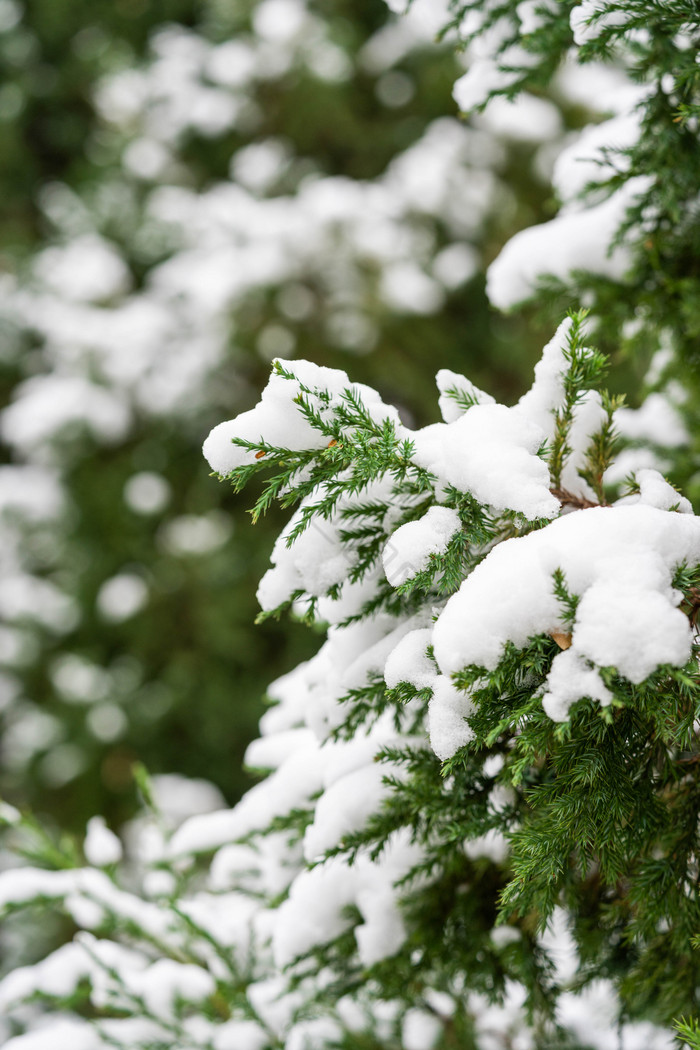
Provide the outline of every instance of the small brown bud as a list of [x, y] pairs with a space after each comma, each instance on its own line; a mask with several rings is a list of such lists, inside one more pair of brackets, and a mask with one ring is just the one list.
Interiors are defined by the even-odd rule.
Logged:
[[551, 631], [550, 635], [559, 647], [560, 649], [565, 650], [571, 646], [572, 642], [572, 638], [571, 634], [557, 631]]
[[261, 450], [255, 453], [255, 459], [258, 460], [262, 458], [267, 454], [264, 450]]

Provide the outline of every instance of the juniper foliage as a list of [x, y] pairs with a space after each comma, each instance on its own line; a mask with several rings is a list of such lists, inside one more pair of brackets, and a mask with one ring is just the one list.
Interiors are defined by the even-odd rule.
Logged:
[[481, 109], [497, 94], [514, 99], [524, 90], [542, 91], [547, 88], [568, 52], [576, 44], [576, 61], [585, 65], [607, 62], [620, 65], [641, 89], [634, 108], [641, 132], [632, 146], [612, 145], [601, 152], [607, 162], [605, 174], [581, 189], [583, 196], [595, 201], [634, 181], [635, 191], [617, 235], [617, 244], [626, 238], [633, 246], [634, 264], [622, 282], [595, 279], [585, 266], [562, 282], [542, 276], [539, 286], [551, 317], [573, 302], [586, 302], [600, 321], [609, 350], [624, 340], [631, 352], [648, 355], [649, 335], [670, 327], [677, 345], [685, 383], [697, 384], [699, 317], [698, 310], [697, 123], [700, 92], [700, 71], [696, 61], [700, 27], [697, 4], [690, 0], [655, 2], [648, 0], [601, 0], [592, 4], [574, 2], [522, 4], [515, 0], [485, 4], [479, 0], [450, 0], [452, 18], [442, 32], [463, 48], [485, 39], [495, 65], [502, 73], [501, 83], [492, 90], [485, 89]]
[[[239, 489], [265, 478], [251, 514], [256, 521], [275, 503], [294, 510], [258, 592], [264, 617], [291, 611], [326, 635], [318, 656], [272, 685], [261, 738], [249, 751], [250, 767], [271, 772], [233, 810], [199, 816], [171, 829], [142, 777], [148, 806], [130, 868], [120, 864], [120, 846], [97, 824], [85, 844], [87, 865], [77, 865], [74, 847], [41, 838], [30, 820], [6, 808], [3, 818], [36, 867], [0, 874], [0, 903], [7, 913], [53, 901], [89, 932], [68, 946], [72, 980], [57, 979], [57, 954], [0, 982], [0, 998], [21, 1027], [27, 1000], [65, 1011], [44, 1029], [50, 1039], [66, 1023], [87, 1049], [110, 1046], [267, 1050], [325, 1047], [583, 1050], [595, 1045], [668, 1048], [671, 1024], [690, 1047], [698, 1046], [699, 928], [698, 648], [696, 622], [700, 601], [700, 524], [690, 504], [660, 473], [658, 434], [633, 429], [620, 398], [600, 389], [607, 359], [587, 344], [584, 312], [565, 320], [545, 349], [531, 390], [508, 409], [453, 372], [437, 374], [444, 422], [411, 431], [375, 391], [307, 362], [278, 363], [257, 408], [213, 430], [204, 447], [213, 471]], [[602, 339], [632, 311], [647, 343], [665, 348], [663, 370], [693, 365], [693, 331], [687, 320], [695, 280], [685, 262], [698, 183], [688, 161], [696, 147], [697, 11], [689, 2], [538, 4], [461, 2], [447, 31], [491, 40], [501, 95], [544, 86], [575, 38], [581, 62], [617, 58], [649, 88], [639, 100], [640, 136], [625, 153], [604, 153], [618, 169], [586, 192], [603, 196], [643, 177], [618, 233], [634, 243], [625, 283], [572, 273], [562, 285], [586, 295]], [[667, 469], [693, 463], [692, 448], [671, 453]], [[691, 378], [684, 413], [695, 411]]]
[[[308, 783], [298, 803], [287, 797], [260, 816], [220, 829], [198, 817], [173, 835], [162, 823], [145, 774], [139, 774], [150, 812], [149, 833], [161, 843], [136, 882], [102, 857], [102, 872], [76, 865], [74, 849], [55, 846], [16, 814], [6, 816], [31, 860], [57, 869], [27, 875], [29, 889], [10, 871], [2, 889], [6, 911], [57, 900], [92, 933], [73, 945], [82, 958], [70, 994], [39, 974], [0, 988], [0, 997], [32, 997], [80, 1012], [98, 1010], [97, 1045], [114, 1045], [165, 1046], [193, 1041], [193, 1009], [201, 1027], [199, 1047], [227, 1045], [216, 1032], [253, 1024], [259, 1046], [295, 1045], [288, 1032], [314, 1045], [313, 1025], [335, 1015], [330, 1042], [361, 1039], [337, 1024], [338, 1002], [367, 1003], [363, 1038], [378, 1039], [377, 1003], [393, 1003], [394, 1023], [380, 1040], [394, 1046], [416, 1009], [435, 1022], [434, 1039], [442, 1046], [481, 1047], [480, 1015], [516, 987], [524, 991], [515, 1025], [531, 1032], [536, 1046], [585, 1047], [558, 1012], [559, 999], [603, 980], [615, 982], [622, 1020], [648, 1019], [665, 1024], [693, 1009], [700, 957], [688, 947], [697, 925], [696, 862], [700, 796], [694, 778], [699, 675], [693, 650], [634, 682], [613, 665], [596, 668], [607, 694], [587, 698], [585, 688], [564, 719], [555, 720], [542, 701], [556, 661], [585, 626], [586, 587], [578, 594], [561, 565], [550, 576], [557, 615], [548, 628], [507, 640], [496, 659], [464, 666], [449, 679], [440, 620], [501, 551], [543, 536], [557, 524], [601, 513], [584, 482], [574, 492], [562, 488], [564, 469], [603, 456], [597, 419], [609, 430], [610, 403], [592, 390], [606, 363], [584, 344], [583, 314], [564, 325], [552, 345], [557, 352], [559, 401], [550, 407], [550, 440], [533, 442], [528, 460], [560, 495], [550, 518], [526, 510], [515, 485], [512, 506], [483, 502], [478, 476], [469, 495], [423, 465], [426, 432], [458, 440], [464, 423], [482, 407], [485, 421], [501, 406], [472, 404], [453, 421], [408, 434], [396, 415], [338, 374], [318, 369], [316, 384], [288, 365], [276, 364], [273, 381], [305, 435], [290, 427], [291, 448], [236, 436], [230, 446], [243, 461], [226, 473], [236, 489], [262, 474], [267, 478], [252, 514], [259, 515], [275, 499], [298, 508], [272, 572], [300, 571], [284, 604], [317, 618], [339, 607], [328, 639], [338, 660], [359, 628], [386, 650], [412, 627], [417, 647], [437, 617], [432, 643], [392, 670], [369, 661], [320, 717], [318, 752], [334, 748], [337, 762], [384, 724], [372, 753], [381, 777], [345, 823], [323, 809], [324, 793]], [[408, 856], [392, 870], [388, 906], [400, 908], [400, 933], [393, 944], [358, 953], [354, 932], [384, 922], [361, 895], [334, 902], [335, 880], [364, 866], [379, 872], [400, 840]], [[555, 912], [569, 916], [578, 959], [574, 975], [564, 983], [541, 935]], [[456, 529], [434, 552], [411, 546], [412, 564], [396, 576], [396, 560], [407, 555], [406, 539], [437, 510], [455, 515]], [[256, 1011], [256, 987], [270, 979], [270, 965], [295, 1001], [282, 1033]], [[301, 542], [323, 543], [331, 535], [347, 555], [341, 580], [319, 579], [319, 565], [294, 564]], [[695, 607], [700, 541], [691, 564], [673, 551], [673, 586], [683, 593], [687, 618]], [[230, 849], [246, 852], [224, 881], [200, 890], [197, 859], [216, 851], [212, 873]], [[286, 932], [270, 960], [263, 943], [242, 933], [258, 909]], [[293, 877], [271, 891], [258, 869], [268, 840]], [[318, 879], [315, 917], [306, 933], [295, 900], [305, 879]], [[639, 493], [628, 510], [657, 517], [668, 531], [695, 518], [645, 505]], [[590, 401], [599, 408], [584, 445], [573, 451], [573, 429]], [[143, 900], [158, 873], [173, 879], [156, 901]], [[237, 917], [234, 942], [216, 923], [228, 911]], [[137, 955], [142, 991], [121, 952]], [[614, 506], [603, 509], [606, 522], [626, 512]], [[177, 974], [155, 974], [167, 958]], [[324, 848], [308, 847], [314, 833], [327, 841]], [[591, 542], [604, 541], [591, 517]], [[306, 868], [297, 855], [303, 842], [308, 846]], [[268, 792], [284, 766], [259, 788]], [[492, 594], [495, 608], [510, 596]]]

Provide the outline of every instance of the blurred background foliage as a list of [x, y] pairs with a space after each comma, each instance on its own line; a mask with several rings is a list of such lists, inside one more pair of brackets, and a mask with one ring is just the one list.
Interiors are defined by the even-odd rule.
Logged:
[[[125, 305], [157, 288], [167, 262], [197, 232], [152, 222], [150, 208], [160, 187], [178, 188], [200, 200], [213, 188], [245, 179], [244, 150], [258, 143], [283, 143], [283, 161], [262, 188], [247, 187], [253, 198], [294, 200], [304, 187], [331, 175], [344, 179], [330, 195], [347, 193], [347, 180], [376, 181], [445, 114], [457, 115], [450, 93], [459, 59], [433, 42], [429, 21], [410, 35], [379, 0], [288, 0], [301, 21], [285, 35], [278, 27], [285, 1], [97, 0], [0, 0], [0, 61], [5, 71], [0, 94], [0, 284], [4, 341], [0, 368], [4, 413], [0, 422], [6, 473], [0, 480], [5, 575], [19, 597], [0, 603], [0, 698], [3, 706], [2, 793], [77, 831], [95, 811], [117, 823], [130, 814], [135, 799], [132, 765], [211, 780], [232, 803], [247, 786], [241, 756], [256, 727], [267, 683], [311, 653], [317, 643], [308, 629], [292, 624], [255, 626], [255, 590], [282, 522], [275, 514], [252, 530], [245, 512], [254, 494], [239, 498], [209, 476], [199, 448], [211, 425], [255, 403], [276, 352], [344, 369], [401, 406], [407, 421], [422, 425], [437, 418], [434, 372], [450, 367], [510, 403], [525, 389], [549, 328], [492, 312], [484, 296], [483, 270], [512, 232], [552, 214], [545, 153], [552, 141], [531, 141], [483, 124], [471, 143], [471, 164], [490, 180], [478, 222], [466, 215], [459, 185], [448, 188], [439, 206], [422, 214], [414, 199], [405, 214], [429, 264], [449, 245], [469, 243], [475, 265], [462, 250], [463, 278], [417, 288], [430, 302], [382, 293], [382, 267], [361, 254], [348, 270], [354, 301], [340, 314], [324, 280], [338, 262], [330, 235], [323, 256], [259, 281], [202, 323], [215, 327], [219, 348], [206, 368], [193, 367], [192, 392], [165, 404], [119, 384], [96, 352], [72, 349], [70, 337], [52, 338], [51, 323], [64, 297], [91, 325], [98, 309], [106, 332]], [[90, 235], [119, 255], [124, 277], [91, 294], [65, 287], [71, 258], [46, 253]], [[45, 513], [16, 498], [18, 473], [34, 466], [58, 484], [58, 506]], [[196, 82], [215, 92], [197, 119], [191, 67], [232, 42], [259, 39], [259, 51], [218, 52], [217, 78]], [[171, 136], [152, 133], [167, 108], [151, 107], [144, 84], [158, 81], [157, 90], [177, 98], [185, 116]], [[106, 434], [90, 391], [109, 391], [111, 382], [130, 420]], [[211, 121], [228, 90], [239, 91], [237, 118]], [[145, 77], [114, 118], [119, 93], [134, 70]], [[164, 364], [173, 352], [170, 337], [159, 335], [148, 351]], [[53, 597], [31, 591], [27, 579], [50, 583]], [[73, 382], [46, 388], [41, 402], [36, 379]], [[92, 266], [89, 252], [78, 265], [78, 286]], [[269, 66], [242, 77], [250, 57]], [[176, 289], [165, 308], [175, 312], [185, 293]], [[581, 112], [563, 106], [564, 121], [581, 122]], [[455, 174], [466, 186], [474, 175], [464, 166]], [[197, 301], [187, 315], [196, 333]], [[337, 318], [350, 318], [350, 339]]]

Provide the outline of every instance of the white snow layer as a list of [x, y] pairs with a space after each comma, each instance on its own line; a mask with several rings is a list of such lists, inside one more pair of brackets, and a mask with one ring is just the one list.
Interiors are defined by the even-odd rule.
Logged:
[[[534, 385], [518, 400], [517, 409], [542, 429], [544, 436], [548, 442], [555, 436], [555, 414], [564, 401], [564, 376], [569, 366], [565, 354], [572, 325], [571, 319], [567, 318], [558, 327], [553, 337], [544, 348], [540, 360], [535, 367]], [[573, 421], [568, 434], [569, 454], [563, 468], [560, 481], [562, 488], [571, 493], [590, 498], [594, 495], [578, 473], [584, 465], [586, 453], [592, 436], [604, 422], [605, 416], [600, 396], [596, 391], [587, 391], [574, 408]]]
[[412, 685], [418, 690], [432, 687], [437, 672], [426, 650], [432, 639], [432, 628], [420, 628], [412, 631], [405, 635], [388, 656], [383, 673], [388, 688], [395, 688], [402, 682]]
[[378, 861], [372, 861], [362, 853], [351, 866], [344, 858], [334, 858], [321, 865], [302, 872], [293, 882], [289, 896], [277, 911], [273, 936], [275, 959], [279, 966], [287, 965], [300, 955], [337, 937], [353, 924], [347, 910], [353, 904], [361, 913], [363, 922], [354, 930], [361, 962], [368, 966], [395, 953], [404, 941], [406, 931], [399, 907], [399, 892], [394, 885], [423, 859], [422, 848], [410, 841], [410, 833], [406, 828], [392, 834]]
[[[563, 204], [572, 203], [589, 186], [602, 183], [629, 166], [624, 152], [638, 143], [641, 127], [641, 112], [634, 108], [601, 123], [585, 127], [570, 145], [563, 149], [555, 161], [552, 179], [555, 191]], [[640, 102], [649, 89], [640, 89]]]
[[559, 509], [559, 503], [549, 490], [549, 473], [546, 463], [536, 454], [545, 440], [541, 428], [516, 410], [502, 405], [479, 404], [473, 406], [452, 423], [436, 423], [422, 429], [413, 436], [414, 450], [412, 458], [415, 463], [434, 474], [443, 487], [451, 486], [462, 492], [469, 492], [481, 503], [493, 506], [497, 510], [513, 509], [520, 512], [530, 520], [553, 517]]
[[473, 704], [465, 693], [459, 691], [447, 677], [438, 676], [433, 685], [433, 695], [430, 702], [428, 720], [431, 747], [439, 759], [445, 760], [455, 754], [458, 749], [470, 741], [475, 735], [465, 720], [474, 710]]
[[[297, 378], [293, 382], [273, 371], [259, 402], [253, 409], [215, 427], [204, 442], [203, 453], [213, 470], [224, 476], [237, 467], [254, 462], [257, 453], [233, 444], [233, 438], [242, 439], [255, 443], [261, 442], [294, 451], [323, 448], [329, 444], [329, 439], [307, 421], [295, 400], [305, 387], [313, 390], [328, 391], [338, 403], [345, 391], [353, 389], [361, 395], [366, 406], [377, 421], [388, 417], [398, 421], [398, 412], [392, 407], [384, 405], [377, 393], [368, 387], [351, 383], [346, 374], [340, 370], [323, 367], [306, 361], [284, 362], [285, 369]], [[308, 397], [314, 407], [326, 418], [331, 417], [331, 408], [312, 394]]]
[[405, 524], [395, 531], [385, 547], [382, 558], [387, 579], [392, 586], [398, 587], [428, 567], [432, 556], [442, 554], [446, 551], [451, 539], [461, 528], [461, 522], [457, 511], [444, 507], [432, 507], [419, 519]]
[[519, 142], [539, 143], [558, 138], [562, 131], [562, 119], [559, 109], [552, 103], [524, 92], [512, 100], [499, 96], [492, 99], [485, 112], [474, 117], [475, 126], [484, 128], [499, 136]]
[[343, 514], [359, 502], [367, 503], [382, 502], [391, 499], [391, 478], [385, 478], [370, 483], [352, 498], [344, 496], [339, 499], [333, 513], [327, 518], [313, 517], [304, 532], [289, 546], [289, 536], [302, 520], [303, 511], [322, 500], [327, 494], [322, 485], [302, 502], [276, 541], [271, 556], [272, 566], [261, 579], [257, 594], [261, 608], [266, 611], [273, 610], [289, 599], [295, 591], [301, 591], [310, 596], [322, 597], [335, 585], [340, 585], [340, 596], [337, 601], [323, 605], [323, 616], [332, 623], [350, 613], [348, 606], [366, 599], [365, 586], [372, 586], [372, 581], [368, 574], [362, 581], [351, 582], [350, 573], [357, 560], [357, 556], [351, 545], [341, 537], [341, 530], [350, 527]]
[[104, 818], [100, 816], [95, 816], [88, 821], [87, 832], [84, 842], [84, 852], [89, 863], [97, 867], [105, 866], [117, 863], [122, 858], [122, 845], [117, 835], [107, 827]]
[[436, 384], [440, 393], [438, 404], [444, 422], [449, 423], [453, 422], [462, 416], [466, 410], [465, 404], [460, 404], [460, 400], [465, 403], [484, 404], [494, 404], [495, 400], [491, 395], [481, 390], [465, 377], [447, 369], [440, 369], [436, 376]]
[[550, 221], [524, 229], [509, 240], [489, 268], [487, 275], [487, 294], [492, 304], [500, 309], [507, 310], [531, 297], [535, 293], [539, 277], [550, 275], [566, 282], [574, 271], [585, 271], [621, 282], [630, 267], [632, 259], [628, 243], [619, 243], [611, 251], [611, 245], [630, 207], [649, 185], [645, 176], [627, 180], [621, 188], [601, 203], [577, 210], [564, 210]]
[[646, 468], [635, 471], [635, 479], [639, 488], [639, 492], [617, 501], [617, 506], [638, 504], [639, 503], [667, 511], [676, 510], [680, 513], [687, 514], [693, 514], [692, 504], [666, 481], [664, 477], [655, 469]]
[[591, 667], [614, 667], [633, 683], [640, 683], [662, 664], [682, 666], [690, 656], [692, 635], [688, 619], [678, 608], [682, 595], [671, 586], [674, 570], [684, 562], [697, 563], [700, 559], [700, 521], [694, 517], [642, 505], [587, 509], [565, 515], [539, 531], [498, 544], [464, 582], [438, 618], [433, 631], [435, 658], [446, 676], [470, 664], [494, 670], [508, 642], [521, 647], [538, 634], [567, 631], [562, 608], [554, 592], [553, 573], [561, 569], [570, 592], [579, 597], [570, 649], [556, 655], [545, 688], [543, 706], [554, 720], [564, 720], [573, 701], [588, 695], [605, 703], [609, 696]]
[[664, 448], [680, 447], [687, 444], [690, 438], [682, 418], [677, 408], [664, 392], [650, 393], [638, 409], [621, 407], [616, 414], [616, 423], [619, 433], [624, 437], [632, 441], [639, 440], [652, 443]]
[[580, 47], [592, 40], [596, 39], [602, 29], [613, 26], [624, 26], [631, 16], [629, 11], [606, 11], [607, 4], [600, 0], [584, 0], [573, 8], [570, 14], [570, 23], [574, 36], [574, 43]]
[[561, 152], [554, 165], [553, 185], [564, 207], [554, 219], [521, 231], [508, 241], [488, 270], [487, 293], [491, 302], [500, 309], [508, 309], [532, 296], [541, 277], [547, 274], [566, 282], [573, 271], [586, 271], [619, 281], [623, 279], [632, 262], [629, 243], [612, 244], [629, 208], [650, 186], [647, 177], [631, 178], [605, 199], [600, 200], [601, 190], [594, 196], [583, 199], [584, 190], [588, 190], [630, 167], [626, 152], [638, 142], [641, 125], [641, 111], [637, 108], [648, 92], [646, 87], [628, 90], [625, 109], [607, 121], [586, 128]]

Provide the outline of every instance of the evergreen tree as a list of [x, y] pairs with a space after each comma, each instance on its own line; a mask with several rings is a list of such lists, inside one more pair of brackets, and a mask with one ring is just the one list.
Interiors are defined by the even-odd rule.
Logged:
[[[60, 81], [80, 85], [99, 63], [103, 74], [83, 92], [79, 156], [63, 165], [49, 146], [76, 115], [66, 98], [28, 98], [10, 123], [19, 141], [35, 136], [37, 161], [53, 156], [38, 187], [27, 165], [8, 148], [3, 165], [4, 201], [21, 227], [22, 252], [5, 237], [9, 273], [3, 277], [0, 439], [5, 467], [0, 474], [0, 541], [8, 599], [0, 608], [0, 688], [3, 697], [0, 783], [7, 796], [80, 829], [96, 810], [120, 823], [134, 808], [132, 761], [142, 759], [154, 771], [209, 777], [232, 803], [248, 783], [239, 766], [257, 719], [257, 701], [268, 675], [309, 654], [314, 641], [273, 623], [255, 632], [253, 587], [281, 521], [273, 519], [254, 535], [245, 528], [244, 503], [210, 483], [199, 452], [200, 440], [220, 417], [253, 404], [274, 355], [309, 356], [335, 364], [353, 354], [359, 372], [420, 413], [431, 365], [421, 360], [428, 337], [447, 364], [459, 362], [467, 318], [481, 377], [499, 368], [487, 360], [488, 317], [475, 270], [501, 204], [507, 143], [444, 116], [456, 64], [446, 45], [438, 48], [420, 17], [402, 23], [380, 5], [241, 3], [202, 6], [197, 19], [185, 5], [169, 5], [169, 19], [146, 39], [155, 11], [105, 27], [106, 8], [73, 13], [53, 29], [72, 41]], [[49, 75], [51, 25], [7, 0], [0, 44], [8, 55], [30, 52]], [[23, 84], [28, 92], [35, 64], [26, 60]], [[15, 183], [13, 156], [26, 173], [23, 184]]]
[[[503, 307], [553, 289], [584, 298], [591, 312], [573, 311], [544, 348], [531, 388], [509, 408], [458, 373], [443, 368], [436, 375], [442, 421], [413, 429], [370, 387], [315, 363], [277, 360], [258, 406], [213, 429], [203, 449], [213, 471], [239, 490], [261, 477], [253, 520], [277, 503], [295, 511], [276, 543], [258, 594], [264, 620], [289, 612], [326, 633], [317, 655], [271, 685], [260, 737], [247, 751], [247, 764], [266, 775], [236, 806], [175, 821], [144, 773], [140, 775], [145, 811], [121, 841], [95, 817], [80, 854], [70, 840], [57, 842], [10, 806], [2, 811], [12, 840], [35, 864], [0, 874], [0, 905], [7, 912], [58, 902], [83, 932], [39, 963], [14, 970], [0, 984], [0, 1004], [23, 1034], [7, 1040], [12, 1050], [39, 1050], [57, 1045], [265, 1050], [328, 1046], [542, 1050], [670, 1048], [672, 1023], [697, 1012], [698, 956], [697, 618], [700, 577], [700, 523], [689, 500], [663, 476], [692, 478], [695, 453], [687, 429], [697, 403], [685, 294], [692, 296], [692, 267], [683, 261], [694, 234], [698, 18], [690, 2], [456, 3], [449, 31], [465, 39], [471, 65], [455, 89], [468, 109], [572, 73], [559, 60], [574, 46], [576, 62], [612, 60], [607, 91], [618, 116], [584, 133], [558, 158], [555, 181], [564, 204], [559, 216], [512, 239], [488, 271], [491, 300]], [[624, 322], [624, 339], [653, 358], [647, 399], [635, 410], [602, 387], [608, 358], [589, 343], [607, 344]], [[691, 1047], [699, 1044], [694, 1020], [677, 1025]]]

